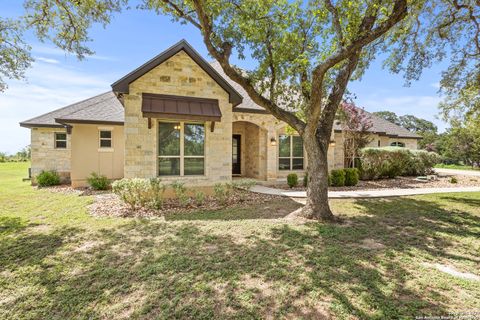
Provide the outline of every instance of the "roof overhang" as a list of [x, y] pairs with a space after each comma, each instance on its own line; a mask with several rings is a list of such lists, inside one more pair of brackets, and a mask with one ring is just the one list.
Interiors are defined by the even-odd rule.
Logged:
[[29, 123], [21, 122], [18, 124], [22, 127], [27, 128], [64, 128], [64, 125], [60, 124], [41, 124]]
[[229, 101], [234, 107], [240, 104], [243, 98], [209, 63], [202, 58], [200, 54], [193, 49], [185, 40], [181, 40], [181, 41], [155, 57], [111, 85], [112, 89], [115, 93], [129, 93], [129, 85], [134, 81], [173, 56], [182, 50], [187, 54], [219, 85], [229, 94]]
[[220, 121], [222, 116], [219, 106], [219, 102], [215, 99], [210, 99], [193, 97], [143, 93], [142, 96], [142, 113], [144, 118], [157, 118], [179, 120], [210, 121]]
[[102, 124], [109, 125], [124, 125], [124, 122], [118, 121], [112, 121], [96, 120], [76, 119], [68, 119], [56, 118], [55, 121], [61, 124], [62, 124], [62, 126], [70, 124], [95, 124], [104, 125]]

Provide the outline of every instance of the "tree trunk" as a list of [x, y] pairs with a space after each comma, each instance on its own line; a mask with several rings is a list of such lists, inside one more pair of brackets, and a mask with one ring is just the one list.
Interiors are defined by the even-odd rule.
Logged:
[[311, 137], [305, 134], [303, 138], [304, 144], [308, 159], [308, 176], [307, 197], [306, 204], [302, 212], [305, 217], [318, 220], [333, 221], [335, 220], [332, 212], [329, 206], [328, 199], [328, 164], [327, 159], [329, 139], [330, 137], [317, 138], [316, 136]]

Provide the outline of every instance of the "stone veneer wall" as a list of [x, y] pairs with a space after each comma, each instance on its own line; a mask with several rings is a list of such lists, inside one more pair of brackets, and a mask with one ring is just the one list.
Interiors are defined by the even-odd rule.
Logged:
[[70, 180], [71, 160], [71, 135], [67, 134], [67, 149], [56, 149], [54, 145], [54, 133], [57, 132], [66, 133], [66, 130], [62, 128], [31, 128], [31, 166], [32, 182], [35, 183], [34, 177], [39, 174], [43, 170], [53, 170], [57, 172], [65, 183]]
[[141, 97], [142, 93], [166, 94], [184, 96], [218, 99], [222, 117], [221, 121], [215, 124], [214, 132], [210, 132], [210, 123], [206, 122], [205, 161], [205, 176], [162, 177], [163, 181], [176, 180], [185, 182], [191, 185], [211, 185], [217, 182], [231, 181], [232, 125], [232, 106], [227, 92], [222, 88], [185, 53], [181, 51], [129, 85], [129, 94], [125, 96], [125, 122], [124, 126], [125, 140], [125, 177], [130, 178], [134, 177], [147, 178], [157, 176], [157, 164], [158, 124], [156, 119], [152, 119], [152, 129], [148, 128], [147, 119], [142, 117], [141, 106]]

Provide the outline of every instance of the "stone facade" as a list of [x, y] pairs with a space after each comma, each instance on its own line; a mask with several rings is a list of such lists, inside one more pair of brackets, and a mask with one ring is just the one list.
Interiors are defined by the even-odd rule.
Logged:
[[71, 136], [67, 133], [67, 147], [64, 149], [59, 149], [55, 148], [55, 132], [66, 133], [66, 130], [62, 128], [31, 128], [31, 168], [32, 182], [35, 183], [35, 177], [43, 170], [47, 171], [52, 170], [57, 172], [65, 183], [66, 182], [70, 181], [71, 159]]
[[152, 119], [152, 127], [148, 129], [148, 120], [142, 116], [141, 107], [142, 93], [167, 94], [171, 95], [218, 99], [222, 117], [220, 122], [215, 123], [214, 132], [210, 130], [211, 122], [205, 123], [205, 172], [204, 176], [163, 177], [162, 180], [179, 180], [190, 185], [211, 185], [218, 182], [231, 181], [232, 121], [232, 105], [229, 101], [229, 95], [199, 66], [182, 50], [169, 59], [131, 83], [129, 89], [129, 94], [124, 96], [125, 116], [124, 130], [125, 136], [125, 156], [124, 175], [128, 178], [136, 177], [145, 178], [157, 176], [158, 158], [158, 124], [157, 119]]

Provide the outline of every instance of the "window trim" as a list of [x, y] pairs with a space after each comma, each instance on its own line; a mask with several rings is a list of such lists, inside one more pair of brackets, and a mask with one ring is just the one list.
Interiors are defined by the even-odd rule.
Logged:
[[[207, 137], [206, 122], [194, 121], [177, 121], [159, 120], [157, 123], [158, 127], [156, 131], [157, 139], [157, 176], [166, 178], [169, 177], [202, 177], [206, 176], [206, 145]], [[161, 156], [159, 153], [160, 149], [159, 128], [162, 123], [178, 123], [180, 126], [180, 134], [179, 138], [180, 146], [179, 145], [180, 151], [179, 155], [167, 155]], [[204, 128], [203, 155], [201, 156], [185, 155], [185, 126], [190, 124], [202, 125]], [[173, 159], [179, 159], [180, 166], [179, 175], [160, 175], [160, 159]], [[203, 174], [189, 174], [185, 175], [185, 159], [203, 159]]]
[[[68, 147], [68, 140], [67, 133], [65, 132], [54, 132], [54, 149], [67, 149]], [[64, 140], [65, 144], [65, 147], [57, 147], [57, 143], [58, 141], [63, 142]], [[57, 134], [63, 134], [65, 135], [65, 139], [57, 139]]]
[[[98, 137], [99, 149], [104, 150], [114, 149], [113, 148], [113, 130], [110, 129], [100, 128], [98, 130]], [[110, 138], [102, 138], [101, 136], [101, 132], [110, 132]], [[106, 141], [110, 141], [110, 146], [102, 146], [101, 141], [102, 143], [102, 140]]]
[[397, 147], [401, 147], [405, 148], [406, 146], [407, 145], [403, 142], [399, 141], [394, 141], [390, 143], [390, 146]]
[[[286, 172], [287, 171], [291, 171], [300, 172], [305, 171], [305, 151], [303, 143], [303, 139], [302, 142], [303, 156], [301, 157], [297, 157], [293, 156], [293, 137], [301, 137], [298, 135], [279, 134], [277, 138], [278, 143], [277, 152], [277, 167], [278, 171]], [[290, 149], [290, 153], [289, 157], [280, 156], [280, 137], [282, 136], [288, 136], [289, 138]], [[281, 169], [280, 166], [280, 159], [289, 159], [289, 169]], [[302, 169], [293, 169], [293, 160], [296, 159], [302, 159]]]

